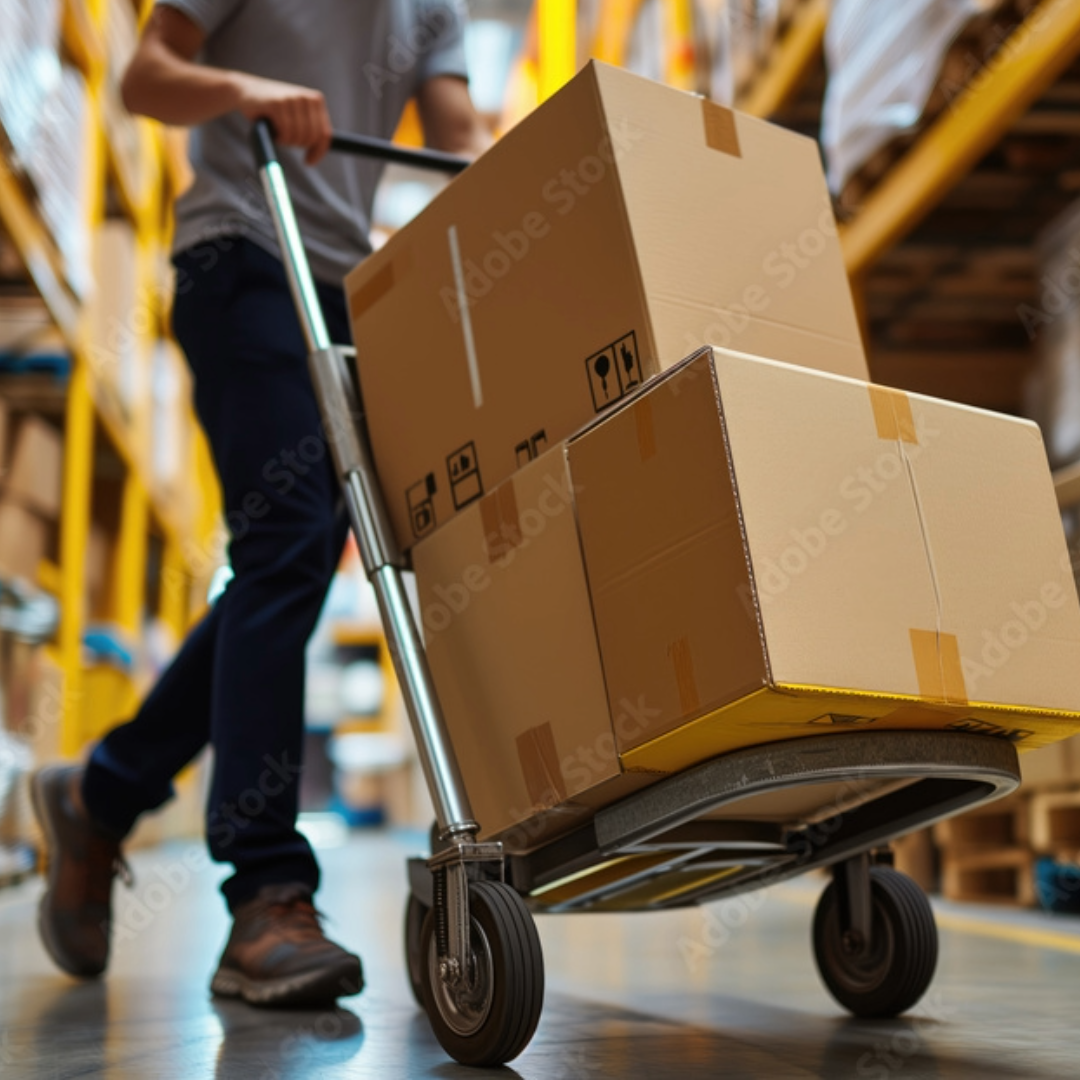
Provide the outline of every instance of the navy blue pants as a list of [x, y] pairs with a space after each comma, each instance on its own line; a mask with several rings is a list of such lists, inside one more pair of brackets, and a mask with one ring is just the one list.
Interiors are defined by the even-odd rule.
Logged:
[[[209, 743], [213, 748], [213, 774], [205, 824], [211, 856], [236, 870], [222, 888], [232, 910], [268, 883], [300, 882], [316, 888], [320, 872], [308, 842], [296, 829], [303, 729], [305, 647], [341, 556], [348, 526], [306, 365], [306, 351], [281, 263], [249, 240], [224, 238], [178, 255], [173, 329], [193, 371], [196, 412], [209, 440], [222, 487], [233, 581], [188, 638], [133, 720], [113, 730], [92, 752], [82, 790], [91, 817], [125, 835], [142, 812], [158, 807], [173, 794], [172, 778]], [[332, 341], [348, 342], [349, 330], [342, 290], [318, 286]]]

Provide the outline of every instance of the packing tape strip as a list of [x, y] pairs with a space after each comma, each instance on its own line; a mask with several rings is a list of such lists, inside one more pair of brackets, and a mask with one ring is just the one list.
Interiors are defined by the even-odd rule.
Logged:
[[516, 740], [518, 757], [530, 802], [533, 807], [550, 807], [567, 800], [566, 784], [561, 769], [553, 731], [549, 721], [520, 733]]
[[878, 438], [894, 441], [900, 441], [917, 445], [918, 439], [910, 400], [907, 394], [899, 390], [873, 385], [868, 387]]
[[655, 456], [657, 452], [655, 429], [652, 405], [648, 398], [642, 398], [634, 406], [633, 410], [636, 424], [638, 443], [641, 461], [644, 462]]
[[392, 290], [395, 284], [409, 271], [411, 260], [407, 251], [401, 254], [395, 261], [389, 262], [379, 270], [362, 286], [352, 294], [349, 300], [349, 310], [354, 319], [358, 318]]
[[688, 637], [682, 637], [669, 645], [668, 652], [675, 675], [682, 713], [686, 715], [700, 711], [700, 699], [695, 676], [692, 653]]
[[480, 501], [480, 510], [484, 541], [489, 563], [494, 563], [506, 557], [512, 549], [520, 545], [523, 540], [513, 479], [500, 485]]
[[702, 101], [706, 144], [711, 148], [741, 158], [741, 152], [734, 111], [706, 99]]
[[956, 635], [912, 628], [909, 631], [920, 696], [928, 700], [963, 705], [969, 703]]

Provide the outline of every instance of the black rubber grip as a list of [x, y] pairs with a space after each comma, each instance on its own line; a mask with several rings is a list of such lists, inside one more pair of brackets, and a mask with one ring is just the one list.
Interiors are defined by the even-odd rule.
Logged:
[[456, 174], [462, 171], [472, 162], [468, 159], [439, 151], [403, 147], [383, 139], [362, 135], [335, 133], [332, 138], [331, 149], [335, 151], [354, 154], [420, 168]]
[[274, 139], [273, 127], [269, 120], [259, 119], [254, 122], [252, 129], [252, 144], [258, 168], [261, 169], [272, 163], [277, 161], [277, 151]]

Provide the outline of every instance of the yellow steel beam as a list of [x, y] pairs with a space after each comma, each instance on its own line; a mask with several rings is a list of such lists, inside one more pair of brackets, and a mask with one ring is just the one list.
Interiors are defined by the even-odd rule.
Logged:
[[[63, 497], [60, 538], [60, 621], [57, 643], [60, 663], [64, 670], [67, 699], [80, 701], [82, 665], [81, 658], [85, 597], [85, 556], [89, 537], [94, 437], [94, 409], [85, 365], [77, 362], [73, 367], [69, 384], [65, 423]], [[71, 709], [64, 714], [60, 745], [64, 755], [74, 755], [81, 749], [82, 735], [81, 718]]]
[[184, 554], [179, 543], [167, 540], [164, 549], [162, 561], [159, 612], [159, 617], [172, 632], [177, 641], [181, 640], [189, 626], [189, 611], [188, 594], [190, 579]]
[[870, 196], [856, 218], [840, 231], [848, 274], [855, 275], [867, 269], [884, 252], [909, 232], [1004, 134], [1021, 114], [1051, 85], [1080, 53], [1080, 4], [1074, 0], [1043, 0], [1002, 46], [990, 63], [976, 76], [958, 99], [921, 137]]
[[693, 12], [691, 0], [664, 0], [664, 20], [665, 80], [669, 85], [686, 90], [694, 90], [696, 77], [693, 31]]
[[38, 587], [56, 598], [60, 597], [62, 585], [61, 573], [58, 564], [48, 560], [41, 560], [38, 565], [37, 582]]
[[113, 608], [118, 626], [134, 636], [141, 632], [145, 601], [149, 521], [149, 502], [145, 487], [137, 474], [129, 471], [124, 482], [121, 508], [119, 536], [115, 552], [113, 582], [114, 587]]
[[644, 0], [602, 0], [599, 22], [595, 38], [590, 51], [590, 55], [605, 62], [621, 67], [625, 61], [627, 47], [637, 14]]
[[785, 34], [775, 47], [767, 64], [736, 103], [739, 109], [758, 117], [769, 117], [787, 103], [800, 86], [821, 50], [829, 13], [829, 0], [808, 0], [797, 9]]
[[104, 45], [93, 14], [86, 0], [64, 0], [62, 11], [61, 30], [65, 48], [87, 79], [92, 79], [102, 70], [106, 57]]
[[539, 98], [543, 102], [571, 79], [576, 71], [576, 0], [537, 0]]

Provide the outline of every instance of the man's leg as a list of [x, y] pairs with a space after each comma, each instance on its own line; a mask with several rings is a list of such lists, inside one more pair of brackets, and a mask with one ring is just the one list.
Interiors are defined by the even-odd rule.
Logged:
[[[346, 532], [338, 485], [323, 434], [301, 334], [281, 264], [251, 243], [239, 243], [229, 255], [237, 270], [233, 288], [216, 301], [212, 319], [186, 302], [199, 291], [197, 276], [188, 296], [179, 298], [174, 317], [177, 335], [196, 370], [196, 404], [222, 480], [234, 577], [219, 602], [210, 709], [210, 740], [216, 753], [206, 822], [211, 855], [236, 868], [222, 888], [235, 922], [212, 985], [213, 992], [262, 1004], [307, 1003], [357, 992], [362, 984], [359, 959], [325, 939], [311, 901], [320, 873], [311, 848], [296, 827], [304, 720], [305, 647], [340, 559]], [[333, 334], [348, 335], [341, 290], [323, 290], [322, 298]]]

